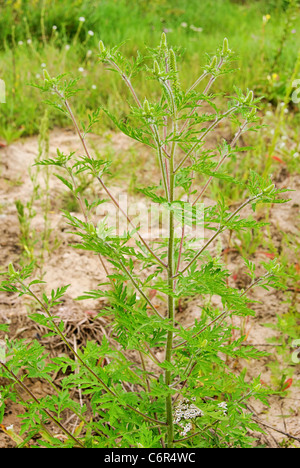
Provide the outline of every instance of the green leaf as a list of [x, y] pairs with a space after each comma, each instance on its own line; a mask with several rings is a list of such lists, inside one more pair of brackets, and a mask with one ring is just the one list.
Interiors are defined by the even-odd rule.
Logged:
[[73, 185], [68, 181], [60, 175], [56, 174], [53, 174], [60, 180], [65, 184], [63, 185], [66, 185], [72, 192], [73, 190]]

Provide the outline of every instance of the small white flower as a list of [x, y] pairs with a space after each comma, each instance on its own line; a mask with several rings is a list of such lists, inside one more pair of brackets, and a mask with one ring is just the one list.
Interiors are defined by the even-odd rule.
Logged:
[[23, 41], [19, 40], [21, 41], [18, 41], [18, 45], [23, 45]]
[[66, 51], [67, 50], [68, 51], [69, 50], [71, 46], [68, 44], [65, 46]]
[[94, 36], [94, 32], [91, 30], [89, 30], [88, 33], [88, 35], [93, 36]]
[[13, 425], [9, 425], [11, 426], [7, 426], [6, 429], [7, 431], [12, 430], [13, 430]]
[[218, 407], [225, 409], [227, 409], [227, 403], [223, 401], [224, 402], [220, 402], [218, 405]]
[[204, 412], [195, 405], [195, 404], [191, 403], [186, 399], [185, 399], [175, 408], [174, 415], [174, 423], [179, 424], [182, 419], [188, 420], [203, 416]]
[[53, 30], [57, 30], [57, 26], [55, 25], [53, 25], [52, 28]]
[[32, 43], [32, 40], [31, 39], [27, 39], [27, 43], [30, 44]]
[[38, 72], [36, 75], [37, 80], [38, 79], [42, 78], [41, 77], [41, 76]]
[[97, 89], [97, 86], [93, 84], [92, 87], [93, 90]]
[[191, 29], [196, 32], [202, 32], [203, 30], [203, 28], [194, 26], [195, 25], [190, 25], [190, 29]]
[[92, 50], [88, 50], [87, 53], [87, 57], [90, 57], [92, 54]]
[[189, 25], [185, 22], [182, 22], [181, 25], [181, 27], [185, 28]]
[[223, 409], [224, 416], [227, 412], [228, 407], [227, 409], [227, 403], [225, 402], [220, 402], [218, 405], [219, 408]]
[[85, 22], [85, 18], [83, 17], [79, 17], [79, 21], [81, 22]]
[[79, 72], [83, 73], [84, 72], [84, 68], [83, 67], [79, 67], [78, 70]]
[[189, 423], [188, 424], [184, 426], [185, 425], [181, 425], [181, 426], [183, 429], [183, 431], [179, 434], [182, 436], [186, 436], [188, 432], [190, 432], [192, 429], [192, 425], [193, 424]]
[[293, 155], [293, 158], [298, 158], [299, 156], [299, 152], [295, 152]]
[[42, 68], [46, 68], [46, 64], [44, 63], [42, 63], [41, 66]]

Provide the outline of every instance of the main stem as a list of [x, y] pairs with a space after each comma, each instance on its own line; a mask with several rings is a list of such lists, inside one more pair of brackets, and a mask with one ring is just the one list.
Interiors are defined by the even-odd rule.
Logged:
[[[169, 229], [168, 252], [168, 269], [167, 267], [168, 285], [169, 291], [173, 291], [174, 287], [174, 219], [174, 213], [171, 208], [169, 212]], [[171, 363], [172, 358], [173, 344], [173, 328], [175, 320], [175, 301], [173, 295], [169, 294], [168, 297], [168, 320], [172, 326], [172, 330], [169, 330], [167, 335], [166, 352], [165, 358], [166, 362]], [[174, 434], [173, 414], [172, 405], [172, 396], [170, 392], [166, 398], [167, 431], [167, 448], [173, 448]], [[171, 204], [174, 200], [174, 192], [175, 182], [174, 165], [175, 143], [174, 141], [172, 148], [169, 167], [169, 201]], [[171, 381], [171, 371], [167, 369], [165, 372], [165, 383], [170, 389]]]

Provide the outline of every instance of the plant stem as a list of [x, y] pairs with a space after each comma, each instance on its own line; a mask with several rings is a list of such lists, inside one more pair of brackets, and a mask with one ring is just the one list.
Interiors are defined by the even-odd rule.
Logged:
[[[129, 277], [133, 285], [136, 289], [143, 297], [150, 307], [155, 314], [162, 319], [164, 318], [156, 309], [148, 297], [147, 297], [124, 264], [120, 258], [119, 260], [120, 264], [123, 270]], [[71, 177], [73, 185], [77, 194], [76, 196], [81, 208], [82, 213], [85, 219], [86, 223], [90, 222], [94, 225], [91, 219], [89, 219], [88, 215], [84, 206], [83, 200], [78, 192], [76, 180], [75, 180], [72, 169], [65, 167], [67, 170]], [[110, 280], [111, 285], [114, 286], [113, 280], [109, 277], [109, 272], [101, 255], [97, 254], [98, 257], [105, 271], [106, 275]]]
[[[210, 244], [225, 228], [226, 227], [221, 225], [215, 233], [211, 237], [206, 243], [197, 253], [193, 258], [188, 264], [188, 265], [179, 272], [175, 274], [173, 278], [175, 278], [184, 273], [198, 258], [202, 253]], [[248, 199], [233, 212], [226, 220], [226, 222], [228, 222], [235, 216], [247, 205], [262, 195], [262, 193], [259, 193], [259, 194], [255, 196]]]
[[238, 109], [239, 105], [236, 105], [220, 116], [216, 118], [213, 122], [205, 131], [202, 135], [193, 145], [190, 149], [185, 155], [174, 171], [176, 173], [181, 168], [184, 163], [188, 158], [196, 149], [204, 139], [208, 133], [214, 129], [217, 125], [229, 115], [233, 112]]
[[[110, 65], [114, 67], [121, 77], [130, 91], [134, 99], [134, 100], [139, 108], [142, 108], [142, 105], [133, 86], [132, 85], [130, 79], [120, 68], [113, 60], [109, 60]], [[154, 136], [154, 138], [156, 138], [156, 134], [154, 126], [150, 124], [149, 127]], [[162, 150], [168, 158], [170, 157], [167, 151], [167, 147], [162, 147]]]
[[[86, 223], [91, 222], [84, 207], [84, 204], [82, 198], [79, 193], [77, 185], [72, 169], [68, 169], [65, 165], [66, 170], [67, 170], [71, 177], [74, 189], [75, 189], [76, 197], [80, 205], [80, 207]], [[101, 255], [99, 254], [97, 255], [107, 277], [109, 278], [109, 272], [103, 259]], [[110, 279], [111, 284], [112, 284], [112, 280]]]
[[[136, 232], [139, 238], [143, 244], [156, 261], [162, 265], [163, 267], [167, 268], [167, 266], [153, 251], [138, 231], [137, 228], [115, 198], [106, 185], [101, 177], [98, 174], [96, 177], [99, 182], [104, 190], [111, 200], [112, 202], [123, 215], [127, 220], [127, 221]], [[83, 135], [80, 129], [76, 119], [70, 106], [68, 100], [64, 98], [64, 97], [56, 87], [55, 89], [56, 94], [62, 99], [64, 104], [73, 123], [77, 133], [79, 137], [83, 147], [86, 155], [88, 159], [92, 159], [87, 146]]]
[[180, 439], [174, 440], [175, 443], [179, 443], [185, 441], [203, 433], [206, 430], [215, 425], [219, 423], [219, 420], [217, 420], [212, 423], [212, 424], [207, 425], [201, 430], [190, 435]]
[[[211, 321], [189, 339], [189, 342], [203, 332], [217, 321], [222, 318], [223, 318], [224, 321], [225, 316], [231, 312], [230, 310], [226, 309], [220, 314]], [[272, 275], [269, 272], [264, 275], [258, 278], [251, 283], [240, 295], [240, 297], [242, 297], [247, 294], [247, 292], [262, 281], [266, 279]], [[186, 340], [180, 343], [173, 346], [173, 350], [184, 345], [188, 343], [188, 341]]]
[[[188, 116], [188, 117], [184, 123], [180, 130], [180, 135], [189, 123], [190, 119], [193, 114], [201, 104], [203, 102], [203, 98], [197, 102], [197, 103]], [[212, 75], [207, 85], [202, 94], [204, 96], [206, 96], [212, 85], [216, 79], [216, 76]], [[201, 77], [189, 88], [188, 93], [194, 89], [205, 77], [207, 74], [206, 72], [201, 75]], [[217, 70], [218, 70], [222, 67], [223, 63], [223, 59], [222, 58], [217, 66]]]
[[[233, 139], [229, 145], [230, 149], [233, 149], [236, 143], [246, 126], [248, 122], [247, 119], [242, 126], [240, 126], [239, 130], [238, 130]], [[193, 207], [203, 195], [207, 188], [211, 182], [214, 176], [212, 176], [214, 175], [210, 176], [208, 180], [196, 198], [193, 203]], [[229, 149], [228, 149], [218, 163], [213, 172], [215, 173], [220, 167], [228, 156], [229, 154]]]
[[157, 146], [158, 158], [160, 168], [162, 176], [165, 192], [168, 200], [170, 201], [169, 198], [169, 189], [168, 185], [169, 185], [167, 178], [166, 171], [166, 167], [164, 167], [163, 163], [162, 146], [160, 140], [159, 134], [156, 126], [153, 126], [154, 131], [155, 135], [155, 141]]
[[[167, 273], [169, 290], [173, 291], [175, 282], [173, 277], [174, 275], [174, 214], [173, 210], [170, 210], [169, 215], [169, 230], [168, 253], [168, 268]], [[165, 357], [166, 362], [171, 363], [172, 357], [173, 337], [173, 328], [175, 321], [175, 301], [173, 295], [169, 294], [168, 297], [168, 317], [172, 330], [168, 330]], [[167, 448], [173, 448], [174, 432], [172, 401], [172, 396], [170, 392], [166, 398], [166, 407], [167, 423], [168, 427], [167, 432]], [[174, 200], [175, 175], [174, 172], [174, 159], [176, 143], [173, 142], [169, 167], [169, 180], [170, 184], [169, 197], [169, 201], [171, 204]], [[171, 381], [171, 372], [168, 368], [165, 372], [165, 383], [170, 389]]]
[[135, 280], [130, 272], [126, 267], [122, 261], [123, 260], [119, 259], [120, 264], [123, 269], [123, 271], [127, 274], [131, 281], [133, 285], [136, 289], [142, 296], [149, 306], [156, 316], [157, 316], [161, 319], [164, 320], [164, 318], [159, 312], [152, 303], [150, 299], [148, 298]]

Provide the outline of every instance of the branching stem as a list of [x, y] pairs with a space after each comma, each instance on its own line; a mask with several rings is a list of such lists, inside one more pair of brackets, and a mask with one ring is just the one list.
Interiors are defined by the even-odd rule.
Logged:
[[[132, 221], [126, 212], [122, 208], [116, 199], [106, 185], [103, 180], [99, 175], [95, 175], [97, 179], [106, 193], [108, 195], [112, 202], [123, 215], [132, 228], [135, 230], [139, 238], [143, 244], [155, 260], [165, 268], [167, 268], [167, 266], [155, 253], [140, 234], [137, 228]], [[70, 116], [83, 147], [86, 155], [88, 159], [92, 159], [87, 146], [83, 135], [80, 129], [76, 119], [70, 106], [68, 101], [64, 97], [56, 87], [55, 90], [58, 95], [63, 101], [66, 108]]]
[[[46, 408], [42, 408], [41, 411], [45, 413], [49, 419], [51, 419], [62, 431], [80, 447], [85, 448], [83, 444], [77, 439], [73, 436], [73, 434], [66, 429]], [[38, 399], [28, 387], [15, 375], [13, 371], [6, 366], [6, 364], [1, 361], [0, 362], [1, 365], [11, 376], [30, 396], [35, 402], [35, 403], [40, 404], [39, 400]]]
[[201, 136], [193, 145], [190, 149], [185, 155], [174, 171], [174, 173], [177, 173], [178, 171], [189, 157], [197, 148], [203, 141], [207, 134], [213, 130], [218, 124], [232, 113], [239, 108], [239, 105], [236, 105], [220, 116], [216, 118], [210, 126], [205, 130]]

